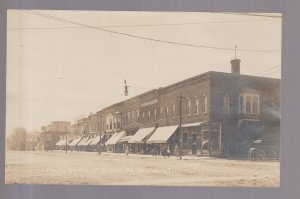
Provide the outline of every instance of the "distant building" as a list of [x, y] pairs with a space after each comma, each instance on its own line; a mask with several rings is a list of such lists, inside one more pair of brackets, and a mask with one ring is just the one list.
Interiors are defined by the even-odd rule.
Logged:
[[41, 132], [40, 134], [38, 148], [41, 149], [47, 150], [51, 150], [55, 149], [55, 144], [63, 137], [67, 136], [70, 132], [71, 127], [71, 123], [66, 121], [53, 121], [48, 125], [41, 127]]

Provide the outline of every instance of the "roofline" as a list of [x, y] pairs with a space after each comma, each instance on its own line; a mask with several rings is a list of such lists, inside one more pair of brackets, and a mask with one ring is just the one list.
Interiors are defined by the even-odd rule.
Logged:
[[102, 113], [101, 112], [113, 107], [113, 106], [120, 105], [120, 104], [128, 102], [132, 100], [151, 93], [158, 92], [163, 92], [169, 89], [176, 88], [174, 87], [180, 86], [184, 84], [210, 77], [211, 75], [215, 74], [231, 76], [238, 76], [246, 78], [255, 78], [266, 79], [275, 81], [279, 81], [282, 79], [266, 77], [252, 75], [238, 74], [234, 74], [225, 72], [213, 71], [209, 71], [204, 73], [203, 73], [175, 83], [168, 85], [164, 87], [155, 88], [151, 90], [147, 91], [136, 96], [130, 98], [113, 104], [109, 106], [102, 109], [102, 110], [95, 112], [98, 114]]

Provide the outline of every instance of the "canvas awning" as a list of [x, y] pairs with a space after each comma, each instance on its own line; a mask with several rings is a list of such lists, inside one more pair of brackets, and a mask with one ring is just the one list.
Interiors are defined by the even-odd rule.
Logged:
[[151, 127], [149, 128], [143, 128], [138, 130], [128, 142], [129, 143], [144, 143], [144, 139], [148, 136], [154, 132], [155, 128], [156, 127]]
[[58, 141], [55, 145], [57, 146], [61, 146], [66, 145], [66, 140], [62, 140]]
[[88, 146], [93, 140], [93, 138], [89, 137], [89, 139], [87, 139], [83, 144], [82, 142], [82, 146]]
[[[89, 145], [92, 146], [93, 146], [97, 145], [100, 141], [100, 136], [95, 136], [97, 137], [94, 137]], [[102, 135], [101, 137], [103, 140], [104, 135]]]
[[208, 140], [204, 140], [202, 143], [202, 147], [203, 146], [209, 142]]
[[157, 128], [153, 134], [151, 136], [146, 142], [147, 143], [167, 143], [168, 139], [173, 135], [178, 128], [178, 125], [174, 126], [169, 126], [161, 127]]
[[134, 136], [126, 136], [121, 138], [116, 142], [118, 143], [122, 143], [127, 142]]
[[182, 124], [182, 126], [183, 128], [188, 127], [196, 127], [201, 125], [203, 123], [201, 122], [196, 122], [198, 123], [194, 123]]
[[85, 146], [84, 143], [89, 140], [89, 137], [83, 137], [81, 141], [76, 145], [79, 146]]
[[111, 138], [104, 144], [108, 145], [112, 145], [117, 144], [117, 143], [119, 140], [120, 139], [126, 135], [126, 132], [124, 131], [120, 131], [122, 132], [117, 132], [113, 134]]
[[81, 137], [77, 138], [73, 139], [73, 141], [68, 145], [71, 146], [75, 146], [80, 142], [82, 138]]

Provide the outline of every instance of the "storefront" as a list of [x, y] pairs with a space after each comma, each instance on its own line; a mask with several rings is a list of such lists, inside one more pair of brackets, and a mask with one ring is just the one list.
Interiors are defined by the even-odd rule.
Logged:
[[129, 141], [129, 146], [132, 153], [143, 154], [149, 153], [149, 151], [147, 146], [145, 143], [148, 138], [154, 133], [155, 129], [155, 127], [151, 127], [147, 128], [142, 128], [137, 131], [132, 137]]

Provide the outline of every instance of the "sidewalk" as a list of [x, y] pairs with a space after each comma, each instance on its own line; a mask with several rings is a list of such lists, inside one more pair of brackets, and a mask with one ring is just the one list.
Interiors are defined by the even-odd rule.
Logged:
[[[165, 157], [160, 155], [158, 156], [142, 154], [130, 154], [127, 156], [132, 157], [150, 158], [153, 158], [158, 159], [156, 158], [165, 159], [180, 159], [179, 156], [168, 156], [170, 157], [165, 156]], [[218, 159], [220, 158], [212, 157], [202, 156], [184, 155], [183, 157], [182, 155], [182, 160], [205, 160]], [[105, 152], [100, 153], [103, 155], [110, 156], [119, 156], [126, 157], [125, 153], [119, 153]]]

